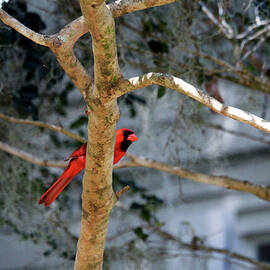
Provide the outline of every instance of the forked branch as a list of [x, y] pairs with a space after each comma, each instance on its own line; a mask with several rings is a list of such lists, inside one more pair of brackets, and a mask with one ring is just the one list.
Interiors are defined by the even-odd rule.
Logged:
[[78, 89], [85, 98], [87, 90], [92, 86], [92, 80], [88, 73], [74, 54], [73, 49], [75, 43], [80, 36], [78, 33], [78, 28], [80, 28], [80, 24], [77, 23], [77, 20], [63, 28], [59, 33], [52, 35], [45, 35], [35, 32], [27, 27], [11, 16], [2, 9], [0, 9], [0, 18], [2, 22], [9, 26], [27, 38], [40, 45], [45, 46], [51, 49], [54, 53], [58, 61], [67, 74]]

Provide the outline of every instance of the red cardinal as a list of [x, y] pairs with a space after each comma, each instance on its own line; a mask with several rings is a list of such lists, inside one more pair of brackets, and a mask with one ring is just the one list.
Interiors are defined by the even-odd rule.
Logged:
[[[68, 167], [64, 171], [54, 184], [43, 194], [39, 201], [39, 205], [40, 204], [44, 203], [45, 206], [49, 206], [57, 197], [62, 191], [72, 180], [75, 176], [85, 168], [86, 154], [86, 148], [87, 144], [85, 143], [73, 152], [68, 159], [69, 161]], [[114, 160], [113, 164], [116, 164], [125, 154], [127, 150], [131, 143], [138, 140], [137, 136], [136, 136], [132, 130], [128, 129], [120, 129], [116, 131], [116, 138], [114, 154]]]

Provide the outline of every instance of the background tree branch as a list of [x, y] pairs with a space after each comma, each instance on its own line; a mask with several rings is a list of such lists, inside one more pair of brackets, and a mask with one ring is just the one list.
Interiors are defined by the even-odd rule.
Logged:
[[259, 137], [248, 134], [244, 132], [233, 130], [232, 129], [224, 128], [222, 125], [210, 123], [208, 122], [206, 122], [204, 123], [206, 127], [212, 128], [220, 131], [225, 132], [229, 134], [237, 136], [251, 140], [264, 144], [269, 146], [270, 145], [270, 141], [266, 139], [263, 137]]
[[65, 129], [61, 126], [57, 126], [52, 124], [44, 123], [46, 122], [28, 120], [24, 119], [19, 119], [14, 117], [8, 116], [4, 114], [0, 113], [0, 119], [13, 123], [21, 124], [26, 125], [30, 125], [38, 127], [44, 128], [61, 133], [71, 138], [80, 142], [85, 143], [86, 141], [85, 139], [80, 136], [69, 131]]
[[[214, 185], [228, 189], [235, 190], [252, 194], [258, 197], [263, 200], [270, 201], [270, 186], [257, 185], [245, 180], [238, 180], [230, 177], [224, 176], [216, 176], [200, 173], [198, 173], [186, 170], [178, 166], [174, 166], [163, 163], [149, 159], [144, 157], [127, 154], [127, 155], [131, 160], [122, 162], [119, 164], [114, 166], [114, 169], [126, 168], [135, 167], [144, 167], [166, 172], [186, 179], [191, 180], [202, 183]], [[0, 142], [0, 150], [4, 151], [20, 158], [31, 163], [42, 166], [49, 167], [64, 168], [67, 166], [67, 162], [61, 161], [45, 160], [19, 149], [2, 142]], [[129, 190], [129, 186], [116, 193], [118, 197], [128, 190]]]
[[67, 162], [62, 161], [46, 160], [42, 159], [24, 151], [17, 148], [13, 147], [6, 143], [0, 142], [0, 150], [4, 151], [10, 154], [20, 158], [31, 163], [38, 165], [47, 167], [64, 168], [67, 166]]
[[257, 185], [245, 180], [239, 180], [235, 179], [225, 176], [216, 176], [199, 173], [194, 172], [183, 169], [178, 166], [174, 166], [146, 158], [141, 156], [137, 156], [129, 154], [127, 156], [132, 159], [130, 161], [122, 162], [114, 167], [115, 169], [133, 167], [144, 167], [166, 172], [183, 178], [192, 180], [197, 182], [219, 186], [224, 188], [229, 189], [250, 193], [266, 201], [270, 201], [270, 186]]
[[199, 51], [198, 56], [199, 56], [210, 61], [210, 62], [215, 64], [225, 69], [223, 70], [218, 70], [218, 72], [214, 70], [213, 69], [212, 75], [216, 74], [219, 78], [236, 83], [254, 90], [259, 91], [270, 94], [270, 85], [268, 81], [264, 79], [263, 80], [261, 76], [256, 76], [252, 74], [245, 69], [241, 68], [241, 70], [239, 66], [236, 67], [231, 65], [225, 61], [204, 53], [200, 52]]
[[236, 259], [250, 264], [256, 267], [258, 267], [258, 269], [270, 269], [270, 264], [264, 263], [251, 258], [238, 253], [230, 251], [230, 250], [212, 247], [201, 243], [200, 242], [198, 237], [197, 240], [195, 235], [191, 243], [187, 243], [178, 238], [171, 234], [165, 231], [160, 228], [157, 228], [156, 231], [160, 237], [161, 237], [179, 244], [180, 248], [184, 248], [188, 249], [192, 251], [200, 251], [210, 253], [215, 253], [223, 255], [226, 255], [234, 259]]

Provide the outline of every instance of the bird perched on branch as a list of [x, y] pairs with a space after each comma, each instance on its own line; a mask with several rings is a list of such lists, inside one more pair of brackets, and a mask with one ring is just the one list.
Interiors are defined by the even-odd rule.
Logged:
[[[58, 196], [63, 190], [72, 180], [75, 176], [81, 172], [85, 167], [86, 156], [86, 152], [87, 144], [86, 143], [82, 145], [71, 154], [69, 158], [68, 157], [69, 162], [67, 167], [59, 178], [55, 182], [42, 196], [39, 201], [39, 204], [43, 204], [48, 207]], [[127, 150], [131, 143], [138, 140], [138, 138], [131, 129], [120, 129], [116, 131], [116, 139], [114, 153], [114, 159], [113, 164], [116, 164], [125, 154]]]

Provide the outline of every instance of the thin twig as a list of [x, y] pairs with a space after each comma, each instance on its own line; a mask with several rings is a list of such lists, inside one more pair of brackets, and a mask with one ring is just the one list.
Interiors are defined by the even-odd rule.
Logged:
[[[244, 71], [234, 67], [225, 61], [203, 53], [199, 51], [198, 55], [203, 58], [208, 60], [217, 65], [226, 68], [223, 70], [212, 70], [215, 72], [209, 74], [218, 74], [219, 78], [223, 78], [224, 79], [244, 86], [255, 90], [259, 90], [265, 93], [270, 93], [270, 87], [269, 83], [263, 81], [261, 77], [257, 77], [245, 70]], [[226, 72], [230, 72], [234, 74], [230, 76], [226, 74]], [[203, 68], [202, 69], [207, 71], [209, 69], [201, 67]], [[234, 76], [237, 74], [239, 77]], [[257, 49], [256, 46], [255, 49]]]
[[266, 140], [262, 137], [257, 137], [246, 133], [233, 130], [225, 128], [223, 126], [216, 124], [208, 123], [204, 123], [205, 126], [208, 127], [221, 131], [234, 135], [246, 138], [254, 141], [268, 145], [270, 145], [270, 140]]
[[223, 23], [219, 22], [219, 21], [214, 15], [207, 7], [202, 1], [199, 1], [200, 6], [201, 4], [202, 10], [213, 23], [214, 24], [219, 27], [219, 28], [224, 34], [228, 39], [230, 39], [234, 38], [234, 33], [232, 28], [226, 23], [225, 24], [225, 20], [223, 18]]
[[251, 258], [235, 252], [230, 251], [230, 250], [212, 247], [205, 245], [200, 244], [195, 241], [191, 243], [187, 243], [182, 241], [171, 234], [167, 232], [162, 230], [159, 228], [157, 231], [160, 236], [166, 238], [166, 239], [177, 243], [182, 247], [195, 251], [201, 251], [211, 253], [216, 253], [226, 255], [230, 257], [244, 262], [249, 263], [261, 269], [270, 269], [270, 264], [260, 262]]
[[265, 42], [266, 38], [267, 37], [261, 37], [257, 43], [250, 49], [247, 51], [241, 59], [240, 62], [242, 62], [246, 60], [249, 56], [259, 49], [260, 46]]
[[239, 34], [234, 38], [239, 39], [243, 39], [252, 33], [253, 31], [254, 30], [262, 26], [270, 24], [270, 20], [264, 20], [262, 21], [258, 24], [256, 23], [252, 25], [249, 26], [246, 31], [243, 32]]
[[270, 28], [270, 25], [266, 25], [264, 28], [254, 33], [254, 34], [243, 40], [240, 46], [240, 49], [243, 50], [243, 49], [247, 43], [255, 39], [257, 39], [261, 36], [269, 32]]
[[203, 58], [209, 60], [214, 63], [218, 65], [226, 68], [228, 72], [229, 71], [233, 71], [236, 69], [233, 66], [223, 60], [216, 58], [210, 55], [204, 54], [206, 53], [199, 52], [198, 55]]
[[126, 185], [128, 186], [126, 186], [119, 191], [115, 193], [117, 194], [115, 194], [117, 199], [118, 201], [120, 197], [121, 196], [126, 192], [129, 190], [130, 190], [130, 186]]

